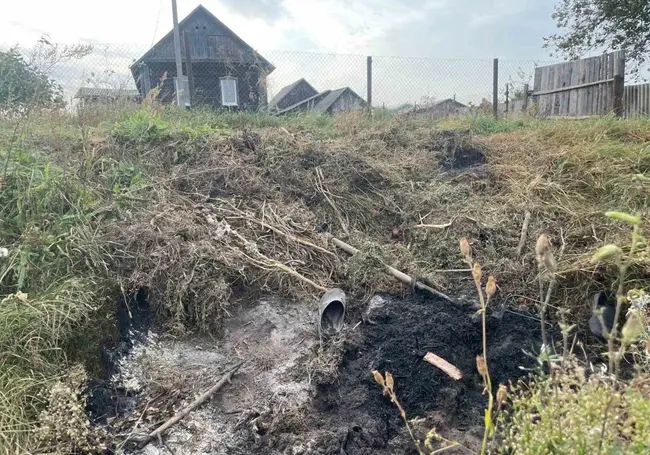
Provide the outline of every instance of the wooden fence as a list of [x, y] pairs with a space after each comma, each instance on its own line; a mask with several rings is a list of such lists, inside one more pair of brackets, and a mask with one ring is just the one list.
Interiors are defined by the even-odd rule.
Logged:
[[534, 88], [530, 95], [537, 108], [537, 115], [544, 117], [580, 117], [609, 114], [613, 112], [619, 115], [623, 115], [623, 100], [625, 65], [625, 58], [623, 50], [598, 56], [537, 68], [534, 77]]
[[624, 117], [631, 118], [642, 116], [646, 116], [650, 115], [650, 84], [640, 84], [636, 85], [624, 86], [623, 99], [623, 105]]

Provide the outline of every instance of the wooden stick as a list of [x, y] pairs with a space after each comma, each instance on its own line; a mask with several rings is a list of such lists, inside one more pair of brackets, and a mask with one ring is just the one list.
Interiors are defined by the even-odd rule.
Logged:
[[[425, 290], [435, 295], [444, 299], [457, 306], [462, 306], [446, 294], [445, 294], [419, 281], [417, 281], [413, 284], [413, 279], [406, 274], [386, 264], [383, 264], [387, 272], [394, 277], [405, 284], [409, 285], [414, 285], [414, 287], [420, 290]], [[335, 245], [350, 255], [354, 255], [360, 252], [359, 250], [337, 238], [332, 236], [331, 239]]]
[[434, 366], [440, 369], [451, 377], [455, 380], [460, 380], [463, 376], [461, 371], [456, 367], [442, 358], [430, 352], [426, 352], [428, 353], [424, 356], [424, 360]]
[[519, 244], [517, 250], [516, 254], [516, 258], [518, 259], [520, 258], [527, 239], [528, 230], [530, 222], [531, 216], [530, 211], [526, 211], [524, 221], [522, 227]]
[[444, 229], [451, 226], [454, 222], [455, 218], [446, 223], [442, 224], [422, 224], [414, 225], [413, 228], [425, 228], [440, 229]]
[[156, 438], [181, 420], [192, 411], [208, 400], [213, 395], [221, 389], [225, 384], [230, 382], [235, 373], [237, 372], [244, 362], [240, 362], [221, 377], [221, 378], [216, 384], [206, 391], [186, 407], [172, 417], [138, 443], [138, 447], [141, 448], [145, 447], [149, 442]]

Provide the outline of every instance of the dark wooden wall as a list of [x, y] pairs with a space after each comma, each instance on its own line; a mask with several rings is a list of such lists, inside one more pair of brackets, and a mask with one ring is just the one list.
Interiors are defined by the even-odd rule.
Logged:
[[277, 104], [277, 109], [281, 110], [291, 106], [301, 101], [311, 97], [319, 93], [305, 81], [301, 81], [281, 100]]
[[[231, 109], [246, 110], [255, 110], [267, 104], [266, 77], [262, 70], [255, 65], [245, 64], [227, 64], [220, 62], [193, 62], [192, 67], [195, 92], [192, 101], [193, 106], [205, 105], [217, 108], [221, 107], [221, 95], [220, 78], [228, 76], [237, 78], [238, 100], [239, 106]], [[173, 79], [176, 75], [175, 62], [152, 62], [148, 64], [149, 82], [151, 87], [160, 86], [159, 100], [164, 103], [174, 103], [174, 86]], [[162, 77], [166, 72], [166, 79], [162, 82]], [[183, 63], [183, 71], [186, 72], [185, 63]]]
[[[191, 61], [203, 60], [214, 60], [236, 62], [254, 62], [256, 58], [254, 52], [237, 39], [226, 29], [206, 15], [199, 13], [189, 17], [181, 27], [181, 49], [185, 49], [185, 33], [187, 33], [190, 45]], [[148, 54], [145, 60], [149, 62], [156, 61], [174, 61], [174, 54], [173, 37], [168, 35], [159, 42]]]
[[359, 96], [351, 90], [345, 90], [327, 110], [327, 112], [332, 114], [345, 111], [359, 110], [365, 108], [366, 102]]

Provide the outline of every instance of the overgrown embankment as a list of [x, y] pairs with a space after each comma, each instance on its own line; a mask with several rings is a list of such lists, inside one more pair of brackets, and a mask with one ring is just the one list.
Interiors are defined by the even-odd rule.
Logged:
[[[556, 246], [560, 280], [552, 305], [567, 309], [580, 330], [584, 329], [590, 291], [612, 286], [616, 270], [594, 268], [588, 261], [594, 249], [605, 243], [628, 241], [628, 231], [602, 216], [610, 209], [647, 214], [650, 165], [650, 121], [628, 121], [606, 118], [577, 122], [529, 121], [510, 123], [479, 117], [450, 120], [439, 124], [384, 115], [369, 119], [364, 116], [276, 118], [263, 116], [187, 112], [147, 105], [136, 110], [87, 112], [80, 116], [45, 115], [3, 122], [0, 128], [0, 156], [4, 165], [0, 189], [0, 247], [7, 248], [8, 256], [0, 259], [0, 388], [0, 444], [8, 448], [27, 444], [48, 397], [42, 394], [76, 361], [96, 369], [99, 345], [115, 339], [114, 303], [118, 296], [144, 287], [164, 326], [178, 334], [200, 329], [218, 333], [229, 306], [255, 294], [270, 293], [312, 300], [322, 287], [341, 286], [353, 297], [350, 312], [359, 312], [366, 297], [375, 292], [402, 289], [378, 267], [381, 260], [453, 296], [468, 285], [466, 274], [448, 271], [465, 268], [457, 251], [458, 239], [467, 236], [484, 269], [498, 278], [502, 303], [533, 308], [538, 289], [533, 245], [538, 233], [547, 232]], [[351, 260], [331, 246], [328, 235], [339, 237], [363, 251]], [[525, 211], [532, 213], [526, 244], [520, 257], [517, 252]], [[632, 269], [632, 281], [648, 276], [648, 257], [641, 257]], [[71, 448], [84, 447], [72, 440]]]

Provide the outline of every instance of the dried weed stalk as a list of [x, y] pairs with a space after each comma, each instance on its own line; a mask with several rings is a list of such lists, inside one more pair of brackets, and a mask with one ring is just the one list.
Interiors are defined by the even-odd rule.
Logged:
[[[556, 281], [555, 275], [557, 271], [557, 264], [553, 254], [550, 240], [546, 234], [541, 234], [537, 240], [535, 249], [539, 275], [540, 301], [541, 302], [540, 313], [542, 341], [542, 353], [546, 352], [549, 349], [546, 328], [546, 312]], [[544, 280], [548, 279], [548, 286], [545, 294], [544, 289]]]
[[488, 396], [488, 405], [484, 413], [484, 435], [481, 448], [481, 454], [486, 454], [487, 448], [488, 438], [494, 434], [495, 428], [493, 421], [494, 398], [493, 394], [491, 377], [489, 371], [487, 359], [488, 352], [487, 347], [487, 337], [486, 316], [487, 308], [491, 298], [495, 295], [497, 288], [496, 281], [494, 277], [490, 275], [485, 288], [485, 294], [482, 288], [482, 273], [480, 264], [472, 259], [470, 245], [466, 238], [460, 239], [460, 250], [464, 260], [468, 264], [472, 270], [472, 277], [475, 284], [480, 303], [480, 310], [482, 321], [482, 346], [483, 350], [482, 355], [476, 356], [476, 361], [477, 369], [483, 379], [484, 385], [484, 391]]
[[[418, 451], [419, 455], [434, 455], [456, 447], [463, 447], [457, 442], [448, 440], [440, 435], [434, 427], [427, 434], [425, 438], [424, 443], [416, 438], [411, 427], [411, 421], [408, 419], [405, 411], [401, 405], [394, 390], [394, 378], [390, 372], [385, 372], [384, 376], [376, 370], [373, 370], [372, 373], [375, 380], [382, 388], [384, 396], [390, 397], [392, 403], [397, 407], [404, 422], [407, 430]], [[439, 441], [445, 444], [443, 448], [433, 449], [433, 441]], [[425, 448], [428, 452], [424, 451]]]

